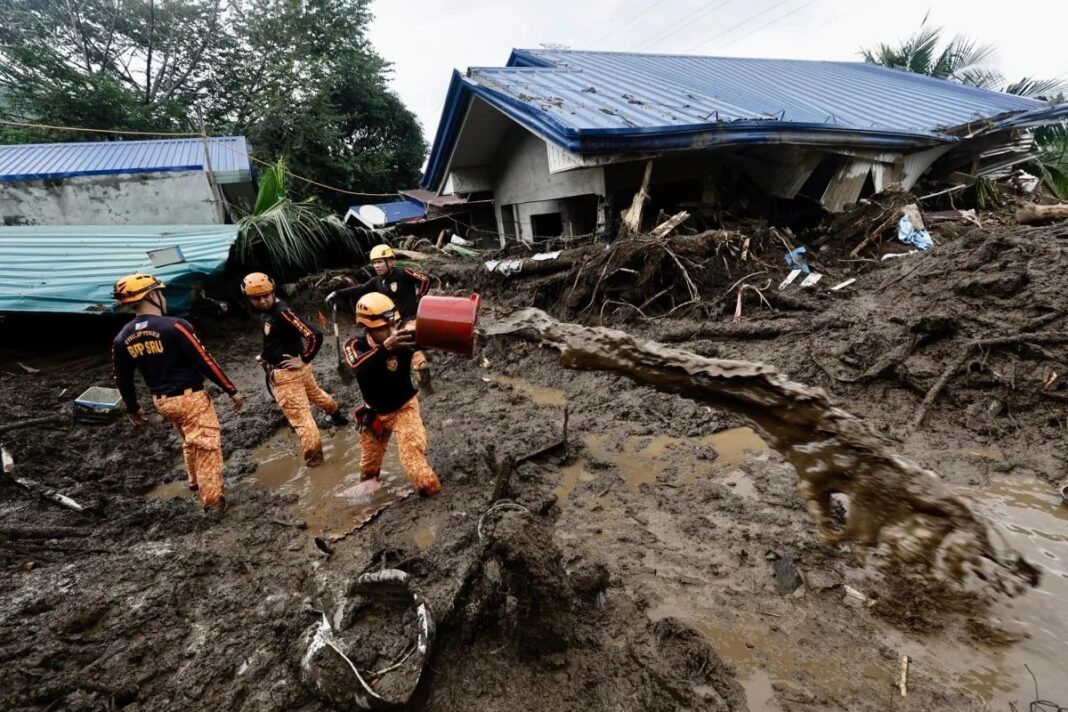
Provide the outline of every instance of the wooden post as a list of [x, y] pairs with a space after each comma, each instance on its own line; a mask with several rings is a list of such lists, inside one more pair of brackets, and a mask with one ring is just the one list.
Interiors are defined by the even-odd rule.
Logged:
[[198, 103], [196, 110], [198, 123], [205, 155], [205, 170], [212, 198], [218, 224], [226, 224], [227, 214], [221, 191], [216, 181], [210, 154], [210, 149], [201, 107]]

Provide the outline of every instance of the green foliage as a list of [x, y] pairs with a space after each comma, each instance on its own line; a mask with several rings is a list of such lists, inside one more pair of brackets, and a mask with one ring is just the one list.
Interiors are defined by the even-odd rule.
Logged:
[[318, 265], [318, 256], [334, 238], [345, 241], [349, 238], [349, 230], [336, 216], [323, 208], [315, 197], [293, 202], [286, 194], [287, 169], [284, 161], [280, 160], [261, 174], [258, 194], [253, 212], [240, 219], [238, 223], [239, 230], [236, 248], [239, 261], [244, 265], [254, 266], [264, 257], [270, 262], [272, 272], [278, 276], [313, 271]]
[[1068, 200], [1068, 123], [1061, 123], [1056, 125], [1038, 128], [1035, 133], [1035, 141], [1038, 154], [1036, 159], [1028, 168], [1042, 179], [1045, 186], [1061, 200]]
[[[110, 129], [169, 132], [197, 130], [194, 107], [203, 107], [209, 132], [247, 135], [256, 157], [267, 162], [285, 154], [294, 173], [352, 191], [389, 192], [416, 184], [426, 147], [418, 122], [387, 86], [389, 66], [367, 42], [365, 31], [371, 18], [368, 0], [8, 0], [0, 3], [0, 117], [48, 124]], [[0, 142], [95, 140], [108, 136], [6, 128], [0, 131]], [[298, 183], [291, 188], [302, 196], [317, 192], [341, 209], [351, 201], [334, 193]]]
[[958, 82], [962, 84], [1034, 98], [1050, 97], [1064, 90], [1065, 84], [1060, 80], [1046, 80], [1027, 77], [1013, 83], [1006, 83], [1005, 76], [992, 66], [998, 52], [993, 45], [979, 43], [963, 35], [958, 35], [943, 45], [943, 28], [929, 26], [925, 16], [918, 31], [895, 45], [880, 44], [874, 49], [862, 49], [860, 53], [866, 62], [910, 72]]

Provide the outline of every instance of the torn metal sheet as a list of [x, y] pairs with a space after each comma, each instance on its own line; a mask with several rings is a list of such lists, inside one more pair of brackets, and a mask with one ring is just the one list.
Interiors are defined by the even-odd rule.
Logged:
[[[0, 227], [0, 311], [23, 312], [94, 313], [113, 311], [114, 305], [111, 295], [115, 280], [130, 273], [147, 272], [160, 278], [167, 286], [168, 309], [172, 314], [181, 315], [188, 311], [195, 286], [224, 266], [238, 232], [237, 225], [102, 225], [58, 226]], [[152, 253], [164, 248], [178, 248], [185, 261], [163, 266], [153, 266]]]
[[820, 202], [829, 212], [839, 212], [847, 205], [856, 203], [870, 172], [872, 165], [870, 161], [859, 159], [851, 159], [842, 165], [835, 173], [829, 182]]

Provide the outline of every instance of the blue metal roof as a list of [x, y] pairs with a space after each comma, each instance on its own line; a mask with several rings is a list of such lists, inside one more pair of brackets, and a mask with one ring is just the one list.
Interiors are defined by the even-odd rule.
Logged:
[[[116, 278], [136, 272], [150, 272], [166, 282], [169, 309], [175, 314], [188, 310], [191, 284], [223, 267], [238, 233], [235, 225], [121, 226], [36, 226], [0, 227], [0, 311], [85, 313], [111, 311], [113, 303], [110, 295]], [[174, 246], [179, 246], [186, 262], [157, 268], [151, 264], [147, 251]]]
[[[408, 221], [426, 218], [427, 210], [425, 206], [413, 200], [402, 200], [393, 202], [351, 206], [347, 216], [353, 217], [373, 229]], [[380, 219], [375, 215], [373, 210], [368, 214], [367, 208], [374, 208], [380, 210], [385, 219]]]
[[[205, 164], [204, 140], [197, 138], [159, 140], [132, 140], [67, 143], [0, 145], [0, 180], [56, 179], [79, 176], [197, 170], [203, 169]], [[213, 172], [220, 173], [239, 171], [251, 175], [251, 167], [246, 139], [240, 136], [214, 137], [208, 139]]]
[[860, 62], [837, 62], [549, 50], [514, 50], [506, 68], [469, 68], [467, 75], [454, 74], [423, 184], [438, 187], [471, 99], [478, 96], [517, 122], [563, 148], [579, 154], [682, 149], [751, 143], [784, 143], [902, 150], [959, 140], [950, 131], [992, 118], [1035, 111], [1039, 121], [1048, 119], [1049, 104]]

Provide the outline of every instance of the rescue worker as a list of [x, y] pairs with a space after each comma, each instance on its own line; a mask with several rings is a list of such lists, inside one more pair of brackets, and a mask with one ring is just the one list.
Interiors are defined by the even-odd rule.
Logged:
[[427, 436], [420, 412], [417, 391], [411, 379], [415, 340], [413, 330], [400, 328], [400, 317], [393, 301], [383, 294], [372, 292], [361, 297], [356, 306], [356, 322], [364, 328], [362, 334], [347, 341], [343, 349], [347, 363], [352, 368], [365, 404], [355, 412], [360, 428], [361, 456], [360, 468], [361, 480], [377, 479], [391, 435], [396, 434], [401, 463], [419, 494], [429, 496], [437, 495], [442, 487], [426, 458]]
[[225, 509], [222, 472], [223, 464], [219, 420], [212, 400], [204, 388], [205, 376], [229, 394], [235, 411], [244, 405], [244, 398], [203, 346], [191, 325], [185, 320], [166, 316], [165, 285], [153, 275], [134, 273], [115, 282], [113, 296], [120, 305], [133, 305], [136, 315], [117, 335], [111, 348], [114, 378], [124, 401], [129, 419], [136, 426], [142, 426], [148, 421], [138, 403], [134, 380], [135, 370], [140, 372], [149, 389], [158, 412], [175, 427], [182, 441], [189, 489], [198, 492], [204, 508]]
[[257, 358], [266, 371], [268, 385], [291, 426], [297, 434], [306, 466], [315, 467], [323, 463], [321, 435], [311, 411], [312, 402], [327, 414], [334, 425], [343, 426], [349, 422], [334, 399], [319, 387], [314, 377], [310, 363], [322, 346], [324, 336], [317, 328], [302, 319], [284, 302], [276, 298], [274, 282], [267, 274], [256, 272], [247, 275], [242, 281], [242, 290], [254, 308], [262, 314], [264, 339], [262, 352]]
[[[431, 282], [430, 278], [423, 274], [396, 266], [395, 254], [389, 245], [383, 244], [373, 247], [370, 254], [371, 264], [377, 276], [360, 285], [338, 290], [327, 295], [326, 302], [331, 305], [339, 296], [357, 300], [368, 294], [377, 292], [390, 298], [395, 305], [402, 325], [410, 324], [416, 317], [420, 299], [428, 293]], [[413, 357], [412, 367], [418, 386], [428, 393], [432, 393], [429, 365], [423, 351], [416, 350]]]

